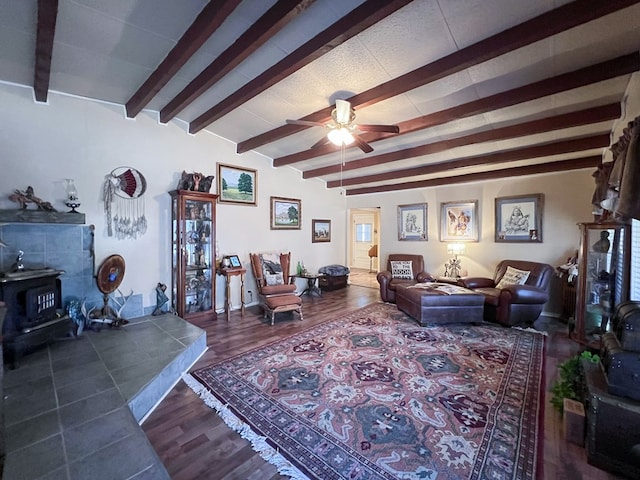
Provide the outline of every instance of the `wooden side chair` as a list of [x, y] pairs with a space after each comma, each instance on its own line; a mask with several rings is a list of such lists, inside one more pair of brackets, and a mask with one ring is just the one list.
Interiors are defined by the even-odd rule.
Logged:
[[301, 320], [303, 320], [302, 301], [295, 293], [296, 287], [293, 277], [289, 275], [290, 259], [290, 252], [285, 253], [249, 253], [253, 273], [255, 277], [259, 296], [261, 300], [265, 319], [269, 314], [271, 318], [271, 325], [274, 325], [276, 313], [291, 311], [297, 312]]

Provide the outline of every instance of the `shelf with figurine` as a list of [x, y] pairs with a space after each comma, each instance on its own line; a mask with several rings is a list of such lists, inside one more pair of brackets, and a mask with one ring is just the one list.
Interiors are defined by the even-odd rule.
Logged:
[[[50, 202], [46, 201], [35, 195], [34, 190], [30, 185], [24, 191], [16, 189], [8, 196], [9, 200], [17, 203], [20, 208], [14, 209], [0, 210], [0, 222], [7, 223], [41, 223], [64, 224], [85, 224], [85, 214], [78, 212], [75, 210], [80, 204], [77, 200], [77, 195], [72, 199], [68, 198], [66, 204], [71, 210], [67, 212], [59, 212]], [[35, 206], [35, 208], [28, 208], [31, 206]]]

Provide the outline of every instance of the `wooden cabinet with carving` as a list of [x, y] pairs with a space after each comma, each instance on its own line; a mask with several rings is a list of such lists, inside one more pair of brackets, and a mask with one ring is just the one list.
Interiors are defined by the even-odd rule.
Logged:
[[172, 300], [175, 311], [182, 319], [208, 319], [212, 320], [216, 318], [215, 305], [215, 240], [215, 210], [217, 195], [194, 191], [177, 190], [169, 192], [172, 199], [172, 261], [173, 265], [172, 284]]

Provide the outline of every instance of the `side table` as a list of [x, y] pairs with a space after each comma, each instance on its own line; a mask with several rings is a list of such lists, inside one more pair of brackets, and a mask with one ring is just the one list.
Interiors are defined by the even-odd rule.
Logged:
[[306, 294], [311, 295], [321, 296], [321, 290], [316, 284], [317, 279], [324, 276], [324, 274], [296, 274], [291, 277], [299, 278], [307, 280], [307, 285], [305, 289], [301, 292], [299, 296], [301, 297]]
[[241, 302], [241, 315], [244, 316], [245, 312], [245, 304], [244, 281], [244, 276], [246, 272], [246, 268], [217, 268], [217, 273], [225, 277], [226, 291], [226, 305], [227, 321], [230, 321], [231, 303], [231, 279], [236, 276], [240, 276]]

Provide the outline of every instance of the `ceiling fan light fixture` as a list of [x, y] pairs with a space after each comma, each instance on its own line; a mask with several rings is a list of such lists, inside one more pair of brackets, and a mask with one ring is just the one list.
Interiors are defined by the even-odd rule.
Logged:
[[328, 134], [328, 138], [334, 145], [338, 146], [345, 145], [349, 145], [353, 143], [355, 139], [351, 133], [347, 128], [343, 127], [339, 127], [331, 130]]

